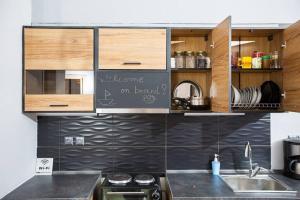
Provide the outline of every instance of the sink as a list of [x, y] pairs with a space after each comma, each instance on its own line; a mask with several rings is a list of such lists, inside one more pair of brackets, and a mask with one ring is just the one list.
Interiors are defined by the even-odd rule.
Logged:
[[258, 175], [252, 178], [248, 178], [250, 177], [246, 175], [222, 175], [221, 177], [226, 184], [235, 192], [240, 193], [253, 193], [251, 192], [260, 193], [297, 193], [297, 192], [281, 182], [269, 175]]

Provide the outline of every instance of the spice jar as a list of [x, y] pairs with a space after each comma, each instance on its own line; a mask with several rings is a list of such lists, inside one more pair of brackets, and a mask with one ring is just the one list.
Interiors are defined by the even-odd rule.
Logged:
[[185, 67], [188, 68], [195, 68], [195, 57], [193, 52], [191, 51], [187, 51], [185, 55]]
[[261, 57], [262, 59], [262, 68], [267, 69], [265, 68], [270, 68], [271, 60], [271, 56], [269, 55], [265, 55]]
[[211, 61], [210, 58], [206, 52], [204, 50], [203, 54], [206, 58], [206, 68], [211, 68], [211, 64], [210, 66]]
[[206, 61], [206, 56], [205, 56], [203, 51], [198, 51], [196, 54], [196, 68], [206, 68], [207, 60]]
[[183, 52], [179, 51], [176, 51], [175, 54], [175, 68], [183, 68], [185, 67], [184, 56]]
[[265, 54], [262, 52], [254, 52], [252, 55], [252, 68], [255, 69], [261, 69], [262, 67], [262, 56]]
[[243, 69], [250, 69], [251, 67], [252, 59], [253, 58], [249, 56], [245, 56], [241, 58], [241, 65]]
[[279, 63], [279, 58], [278, 51], [274, 51], [273, 55], [272, 56], [272, 68], [280, 68]]

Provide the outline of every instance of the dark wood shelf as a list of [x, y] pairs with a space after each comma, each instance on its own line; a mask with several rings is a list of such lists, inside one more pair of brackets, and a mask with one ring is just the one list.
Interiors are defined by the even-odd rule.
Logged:
[[262, 69], [246, 69], [236, 68], [232, 68], [232, 72], [237, 73], [264, 73], [277, 72], [282, 71], [282, 68], [278, 68]]
[[188, 73], [192, 72], [201, 73], [210, 72], [211, 70], [211, 68], [173, 68], [172, 67], [171, 72], [178, 73]]

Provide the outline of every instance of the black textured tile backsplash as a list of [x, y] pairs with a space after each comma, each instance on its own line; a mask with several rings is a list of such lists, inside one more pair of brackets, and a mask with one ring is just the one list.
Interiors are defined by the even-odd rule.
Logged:
[[[245, 143], [249, 140], [252, 145], [254, 161], [266, 168], [270, 168], [270, 115], [265, 113], [249, 113], [244, 116], [212, 117], [185, 117], [181, 114], [163, 115], [105, 114], [98, 116], [77, 116], [62, 117], [42, 116], [38, 118], [38, 147], [37, 151], [38, 157], [54, 157], [54, 170], [68, 171], [79, 170], [101, 170], [105, 173], [116, 172], [142, 172], [163, 173], [167, 169], [210, 169], [210, 162], [216, 152], [220, 155], [222, 169], [241, 169], [248, 168], [248, 163], [243, 156]], [[84, 137], [85, 145], [64, 145], [64, 137]]]

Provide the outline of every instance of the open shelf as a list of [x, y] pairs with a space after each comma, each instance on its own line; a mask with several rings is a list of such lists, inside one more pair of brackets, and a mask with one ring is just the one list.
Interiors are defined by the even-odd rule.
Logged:
[[[171, 38], [173, 42], [171, 46], [171, 54], [174, 58], [175, 51], [182, 51], [180, 52], [191, 51], [196, 52], [201, 51], [205, 51], [210, 58], [211, 56], [211, 50], [210, 46], [212, 38], [211, 30], [207, 29], [185, 29], [177, 28], [171, 30]], [[189, 81], [193, 82], [198, 85], [202, 93], [204, 99], [209, 98], [209, 89], [211, 85], [212, 76], [211, 73], [212, 72], [211, 68], [171, 68], [171, 89], [172, 94], [177, 85], [184, 81]], [[211, 112], [209, 105], [208, 108], [203, 110], [186, 109], [180, 109], [175, 107], [171, 109], [171, 113], [179, 113], [202, 112]]]
[[262, 69], [246, 69], [236, 68], [232, 68], [232, 72], [237, 73], [266, 73], [277, 72], [281, 72], [282, 70], [282, 68], [278, 68]]
[[[281, 38], [282, 34], [282, 30], [263, 29], [259, 30], [240, 30], [236, 29], [232, 31], [232, 44], [236, 44], [231, 47], [232, 54], [240, 58], [245, 57], [252, 57], [253, 52], [263, 52], [267, 55], [272, 55], [276, 50], [279, 56], [278, 61], [280, 67], [282, 63], [282, 50], [281, 45], [282, 43]], [[259, 88], [267, 81], [271, 81], [275, 83], [280, 89], [283, 94], [283, 68], [268, 68], [255, 69], [251, 68], [247, 69], [243, 69], [239, 66], [233, 66], [231, 70], [232, 72], [232, 85], [238, 89], [252, 88], [254, 87]], [[275, 102], [277, 103], [259, 103], [254, 105], [249, 103], [245, 103], [231, 104], [232, 112], [282, 112], [283, 110], [281, 103]]]

